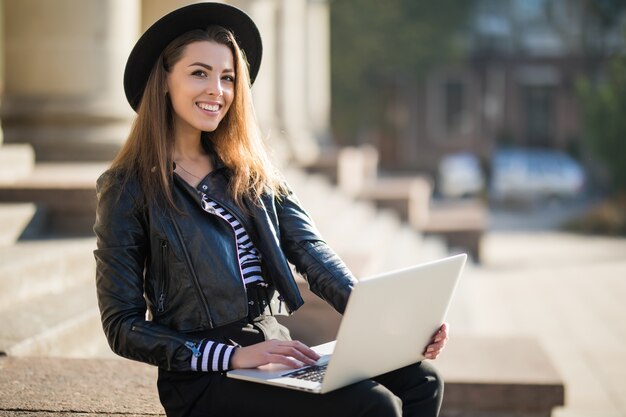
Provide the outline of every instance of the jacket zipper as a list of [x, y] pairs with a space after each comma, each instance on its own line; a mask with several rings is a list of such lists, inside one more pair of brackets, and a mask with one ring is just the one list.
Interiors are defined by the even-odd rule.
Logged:
[[191, 260], [178, 225], [175, 219], [171, 218], [176, 233], [181, 245], [186, 262], [194, 283], [197, 292], [205, 308], [210, 327], [213, 328], [213, 322], [211, 316], [210, 309], [207, 301], [203, 293], [196, 274], [192, 266]]
[[160, 244], [161, 253], [160, 272], [161, 276], [160, 277], [159, 295], [157, 312], [163, 313], [165, 309], [165, 303], [167, 284], [168, 279], [167, 272], [167, 256], [168, 248], [167, 241], [161, 239]]
[[184, 340], [184, 341], [177, 337], [166, 334], [155, 334], [148, 329], [144, 329], [142, 326], [132, 325], [131, 330], [146, 335], [152, 336], [156, 336], [162, 339], [168, 339], [182, 344], [186, 347], [191, 350], [193, 355], [197, 357], [201, 356], [202, 353], [199, 348], [199, 344], [197, 345], [193, 342], [188, 340]]

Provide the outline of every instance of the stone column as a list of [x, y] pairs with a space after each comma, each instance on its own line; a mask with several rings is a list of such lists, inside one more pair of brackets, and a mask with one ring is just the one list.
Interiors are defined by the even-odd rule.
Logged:
[[318, 156], [319, 151], [316, 141], [312, 134], [309, 118], [309, 104], [307, 96], [310, 85], [308, 80], [314, 70], [309, 66], [307, 46], [308, 14], [307, 0], [282, 0], [281, 5], [279, 25], [279, 67], [278, 72], [281, 85], [279, 95], [279, 115], [294, 158], [298, 163], [307, 164], [313, 162]]
[[307, 67], [309, 71], [307, 79], [307, 104], [308, 114], [311, 130], [319, 144], [330, 144], [331, 79], [330, 70], [330, 13], [328, 0], [308, 0], [307, 23]]
[[277, 163], [283, 163], [290, 158], [290, 149], [284, 135], [284, 128], [278, 113], [278, 97], [280, 89], [278, 51], [279, 22], [278, 17], [280, 12], [281, 0], [230, 0], [228, 3], [243, 10], [250, 15], [257, 25], [263, 41], [263, 55], [260, 70], [252, 90], [257, 120], [262, 132], [268, 143]]
[[195, 3], [202, 2], [197, 0], [141, 0], [141, 33], [143, 33], [149, 26], [168, 13], [179, 8]]
[[[4, 0], [0, 0], [0, 106], [4, 89], [4, 34]], [[1, 120], [0, 121], [0, 148], [3, 143], [3, 132]]]
[[256, 115], [262, 130], [278, 163], [284, 164], [293, 157], [292, 146], [286, 135], [285, 122], [281, 115], [279, 104], [281, 91], [286, 88], [280, 72], [280, 30], [281, 0], [253, 0], [248, 10], [258, 26], [263, 40], [263, 59], [259, 75], [253, 87], [253, 93]]
[[263, 43], [263, 54], [261, 67], [253, 88], [253, 95], [257, 119], [261, 127], [265, 131], [272, 131], [278, 126], [277, 105], [276, 99], [277, 91], [276, 33], [277, 18], [277, 5], [275, 0], [256, 0], [245, 4], [233, 2], [235, 6], [241, 7], [252, 17], [260, 31]]
[[6, 0], [4, 5], [5, 23], [5, 88], [1, 113], [4, 126], [5, 143], [28, 143], [33, 146], [38, 160], [72, 161], [105, 160], [111, 159], [125, 139], [134, 113], [126, 101], [123, 90], [123, 72], [126, 59], [139, 33], [140, 9], [139, 0]]

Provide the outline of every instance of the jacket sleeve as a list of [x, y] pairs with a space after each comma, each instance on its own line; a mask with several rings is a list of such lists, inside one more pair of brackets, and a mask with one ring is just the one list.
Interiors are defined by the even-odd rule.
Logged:
[[280, 232], [280, 243], [288, 260], [307, 281], [312, 292], [329, 303], [336, 310], [340, 313], [344, 312], [348, 298], [356, 281], [350, 270], [340, 258], [322, 238], [310, 217], [302, 207], [292, 190], [288, 188], [288, 192], [277, 201], [277, 213]]
[[[209, 341], [190, 338], [158, 324], [145, 320], [147, 308], [144, 298], [144, 267], [149, 251], [149, 237], [143, 211], [130, 191], [128, 186], [122, 188], [108, 172], [98, 180], [97, 189], [98, 204], [94, 229], [97, 239], [97, 248], [94, 252], [96, 263], [96, 287], [103, 328], [111, 349], [120, 356], [159, 366], [165, 369], [177, 371], [202, 370], [222, 370], [228, 368], [233, 347]], [[213, 363], [217, 366], [201, 366]]]

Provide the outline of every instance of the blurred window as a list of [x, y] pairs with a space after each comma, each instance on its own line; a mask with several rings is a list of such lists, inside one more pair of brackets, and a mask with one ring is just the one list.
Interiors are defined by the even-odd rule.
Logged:
[[541, 19], [545, 14], [547, 4], [547, 0], [513, 0], [514, 7], [513, 9], [515, 14], [525, 21], [535, 21]]
[[465, 87], [462, 82], [455, 80], [449, 80], [444, 84], [445, 92], [445, 117], [446, 131], [449, 133], [460, 133], [464, 119]]
[[524, 105], [526, 117], [526, 133], [529, 146], [550, 147], [553, 137], [555, 129], [555, 117], [554, 100], [555, 92], [552, 86], [531, 85], [529, 86], [524, 86], [524, 92], [523, 96], [525, 101]]
[[426, 115], [428, 132], [430, 139], [435, 142], [466, 142], [472, 139], [472, 134], [475, 128], [474, 123], [477, 116], [475, 107], [471, 103], [477, 100], [476, 81], [469, 72], [450, 71], [450, 74], [435, 74], [427, 80], [427, 110]]

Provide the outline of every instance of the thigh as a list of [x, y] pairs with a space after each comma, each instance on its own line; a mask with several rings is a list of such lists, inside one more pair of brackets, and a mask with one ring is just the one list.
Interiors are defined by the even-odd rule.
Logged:
[[442, 380], [435, 367], [428, 362], [422, 361], [378, 376], [373, 379], [384, 385], [397, 395], [416, 386], [427, 384], [433, 382], [438, 385]]
[[199, 400], [194, 408], [194, 415], [227, 417], [225, 416], [240, 417], [246, 415], [258, 417], [360, 417], [402, 417], [402, 402], [388, 389], [376, 381], [368, 380], [325, 394], [315, 394], [228, 378], [216, 373], [206, 394]]
[[374, 378], [378, 382], [387, 388], [402, 400], [404, 416], [434, 416], [438, 415], [443, 397], [444, 385], [441, 377], [433, 366], [428, 362], [419, 362], [379, 376]]

